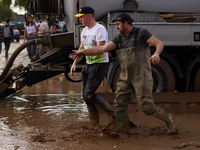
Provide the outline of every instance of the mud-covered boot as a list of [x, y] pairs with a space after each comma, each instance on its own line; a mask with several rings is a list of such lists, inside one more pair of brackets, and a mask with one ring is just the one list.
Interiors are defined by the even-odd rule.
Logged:
[[110, 125], [115, 123], [115, 117], [114, 108], [112, 108], [108, 102], [103, 98], [98, 95], [96, 97], [95, 104], [100, 108], [107, 113], [108, 119], [107, 125]]
[[151, 114], [159, 119], [164, 121], [166, 125], [168, 130], [168, 134], [172, 135], [173, 133], [174, 135], [178, 134], [178, 130], [175, 125], [172, 118], [172, 115], [168, 115], [163, 109], [157, 106], [153, 107], [155, 108], [153, 114]]
[[89, 115], [91, 124], [93, 125], [91, 126], [98, 126], [99, 124], [99, 115], [98, 108], [93, 104], [87, 104]]
[[125, 132], [129, 130], [129, 121], [128, 112], [126, 111], [116, 111], [116, 121], [117, 127], [121, 130], [125, 131]]
[[172, 116], [171, 114], [168, 115], [169, 119], [169, 122], [165, 122], [168, 129], [166, 130], [168, 130], [168, 134], [171, 135], [177, 135], [178, 134], [178, 130], [173, 121]]

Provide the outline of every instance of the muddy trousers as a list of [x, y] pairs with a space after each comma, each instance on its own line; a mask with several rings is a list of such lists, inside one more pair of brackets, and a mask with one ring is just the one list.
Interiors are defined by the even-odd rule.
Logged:
[[87, 105], [91, 123], [94, 125], [97, 124], [99, 124], [99, 114], [97, 106], [107, 113], [110, 121], [114, 115], [114, 110], [107, 101], [95, 93], [107, 73], [108, 67], [108, 63], [103, 63], [99, 64], [95, 63], [97, 64], [86, 65], [83, 69], [82, 72], [83, 90], [83, 98]]
[[134, 48], [127, 48], [118, 50], [117, 53], [118, 58], [120, 65], [122, 69], [119, 80], [118, 79], [117, 85], [116, 98], [114, 103], [116, 114], [116, 122], [119, 127], [120, 128], [124, 130], [128, 130], [128, 123], [129, 119], [127, 111], [128, 105], [131, 102], [132, 98], [132, 93], [134, 93], [138, 105], [141, 109], [146, 115], [152, 115], [162, 120], [166, 123], [167, 127], [169, 128], [173, 125], [168, 115], [164, 110], [153, 103], [152, 92], [153, 82], [151, 69], [151, 65], [149, 60], [150, 56], [150, 52], [149, 48], [136, 48], [132, 47]]
[[[116, 91], [117, 95], [115, 101], [116, 118], [116, 122], [119, 128], [126, 131], [129, 129], [129, 118], [127, 110], [128, 106], [132, 99], [133, 88], [130, 86], [125, 86], [127, 83], [123, 83], [120, 81], [119, 80], [118, 84], [121, 85], [117, 92]], [[172, 127], [171, 120], [170, 120], [168, 115], [167, 114], [164, 110], [153, 103], [152, 98], [148, 99], [148, 97], [145, 98], [145, 95], [144, 97], [136, 96], [137, 104], [138, 102], [139, 106], [143, 112], [147, 115], [152, 115], [165, 122], [168, 128], [170, 128]], [[135, 91], [134, 93], [137, 95]], [[123, 88], [122, 85], [124, 85]], [[127, 92], [122, 92], [125, 91]]]

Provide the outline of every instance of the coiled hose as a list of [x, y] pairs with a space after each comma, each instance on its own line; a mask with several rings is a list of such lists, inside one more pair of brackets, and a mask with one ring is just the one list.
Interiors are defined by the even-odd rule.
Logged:
[[40, 44], [41, 41], [39, 40], [37, 40], [33, 39], [35, 40], [30, 40], [24, 43], [17, 48], [11, 56], [2, 73], [0, 76], [0, 81], [2, 81], [9, 71], [12, 66], [14, 61], [21, 51], [25, 48], [31, 45], [33, 45], [37, 43], [38, 44]]

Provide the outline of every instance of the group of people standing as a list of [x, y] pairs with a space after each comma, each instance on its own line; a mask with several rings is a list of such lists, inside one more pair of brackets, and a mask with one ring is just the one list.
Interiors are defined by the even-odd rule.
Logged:
[[[32, 15], [28, 15], [27, 20], [25, 26], [24, 38], [24, 42], [30, 40], [36, 39], [39, 33], [40, 36], [41, 34], [50, 31], [55, 33], [57, 28], [60, 29], [59, 22], [56, 20], [53, 25], [49, 28], [49, 26], [45, 20], [45, 16], [41, 15], [39, 19], [40, 23], [41, 23], [39, 27], [39, 24], [35, 21], [33, 20], [33, 16]], [[48, 50], [48, 46], [43, 46], [41, 43], [37, 48], [37, 45], [32, 45], [27, 47], [28, 55], [31, 60], [34, 60], [36, 56], [40, 56], [47, 52]]]
[[[27, 18], [27, 20], [24, 26], [25, 27], [24, 36], [24, 42], [30, 40], [37, 39], [37, 37], [38, 35], [49, 31], [56, 32], [57, 27], [59, 29], [60, 29], [59, 22], [56, 20], [49, 30], [49, 26], [45, 20], [45, 16], [41, 15], [39, 19], [40, 23], [41, 23], [39, 27], [39, 25], [35, 20], [34, 22], [33, 17], [32, 15], [28, 15]], [[13, 29], [11, 25], [10, 26], [10, 21], [11, 20], [7, 19], [4, 26], [0, 26], [0, 55], [2, 51], [2, 44], [4, 41], [5, 45], [5, 56], [8, 57], [8, 51], [10, 47], [11, 40], [13, 36]], [[48, 47], [47, 46], [43, 46], [40, 44], [39, 46], [35, 45], [31, 45], [27, 47], [28, 56], [30, 60], [35, 60], [36, 56], [40, 56], [47, 52], [48, 51]]]
[[[44, 16], [40, 16], [40, 20], [39, 20], [41, 23], [40, 27], [39, 25], [35, 20], [34, 22], [33, 17], [32, 15], [28, 15], [27, 20], [25, 24], [24, 41], [24, 42], [29, 40], [37, 39], [37, 34], [43, 33], [49, 31], [49, 27], [45, 20]], [[31, 60], [37, 55], [35, 54], [39, 54], [40, 53], [37, 47], [37, 45], [32, 45], [27, 47], [28, 55]], [[45, 48], [47, 52], [47, 47], [45, 47]]]
[[2, 44], [4, 41], [5, 47], [5, 57], [8, 57], [8, 53], [10, 46], [11, 41], [13, 36], [13, 29], [11, 25], [10, 26], [10, 21], [11, 20], [7, 19], [4, 26], [2, 26], [4, 27], [0, 26], [0, 53], [1, 55], [2, 48]]

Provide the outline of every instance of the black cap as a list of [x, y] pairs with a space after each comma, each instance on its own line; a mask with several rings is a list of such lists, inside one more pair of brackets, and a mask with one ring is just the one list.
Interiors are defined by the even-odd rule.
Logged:
[[95, 13], [94, 9], [88, 6], [86, 6], [82, 7], [79, 11], [79, 14], [76, 14], [75, 17], [77, 18], [82, 16], [86, 14], [94, 14]]
[[126, 20], [130, 25], [133, 21], [133, 19], [131, 19], [130, 15], [129, 15], [125, 13], [121, 13], [123, 14], [119, 14], [116, 18], [117, 19], [112, 20], [112, 22], [121, 21], [121, 22], [125, 22]]
[[6, 23], [9, 23], [11, 21], [8, 19], [7, 18]]

